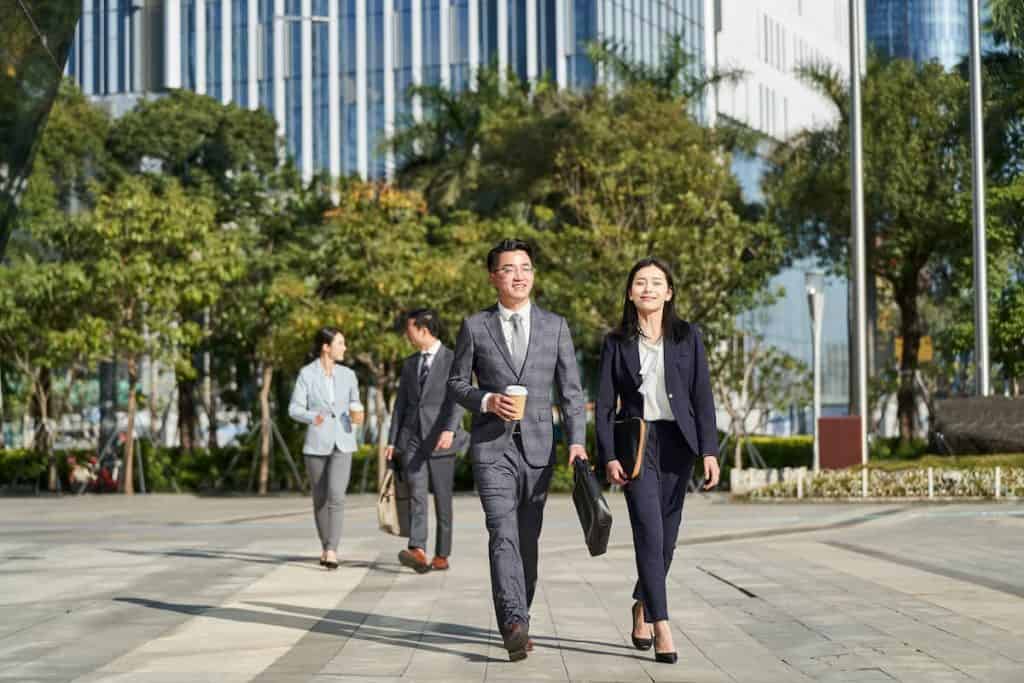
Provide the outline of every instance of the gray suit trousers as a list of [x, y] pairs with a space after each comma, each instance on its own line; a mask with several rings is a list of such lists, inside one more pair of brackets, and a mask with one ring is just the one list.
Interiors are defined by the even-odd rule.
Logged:
[[538, 545], [543, 519], [543, 512], [553, 471], [552, 466], [536, 467], [529, 465], [525, 458], [521, 441], [516, 435], [502, 457], [492, 462], [483, 463], [473, 462], [474, 477], [485, 515], [486, 526], [489, 534], [489, 554], [492, 590], [497, 621], [499, 629], [511, 623], [527, 624], [537, 581]]
[[345, 495], [349, 481], [353, 454], [336, 449], [329, 455], [317, 455], [305, 454], [305, 464], [311, 483], [314, 513], [317, 532], [323, 549], [337, 551], [342, 532]]
[[401, 455], [401, 475], [408, 482], [410, 491], [410, 533], [408, 547], [426, 549], [428, 533], [428, 500], [429, 489], [433, 488], [436, 520], [435, 555], [447, 557], [451, 554], [452, 541], [453, 499], [455, 455], [431, 455], [429, 449], [425, 450], [417, 438], [410, 440], [410, 453]]

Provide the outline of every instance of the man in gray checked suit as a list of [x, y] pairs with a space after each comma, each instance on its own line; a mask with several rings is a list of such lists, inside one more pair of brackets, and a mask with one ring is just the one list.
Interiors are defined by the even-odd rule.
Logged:
[[[440, 322], [436, 312], [430, 309], [418, 309], [405, 314], [405, 333], [410, 342], [420, 350], [404, 360], [385, 454], [388, 460], [398, 457], [401, 471], [410, 487], [410, 532], [408, 548], [399, 553], [400, 563], [420, 573], [448, 569], [452, 543], [452, 504], [456, 452], [465, 448], [466, 435], [461, 426], [464, 409], [452, 400], [447, 391], [447, 381], [454, 354], [439, 341]], [[437, 524], [434, 558], [429, 563], [426, 556], [428, 479], [434, 493]]]
[[[473, 413], [470, 448], [475, 483], [484, 509], [489, 538], [491, 581], [497, 621], [512, 662], [525, 658], [532, 645], [529, 635], [529, 614], [537, 579], [538, 547], [544, 508], [554, 463], [551, 393], [556, 385], [561, 396], [562, 417], [569, 444], [569, 462], [585, 458], [585, 408], [573, 344], [565, 319], [531, 304], [530, 297], [534, 281], [532, 248], [521, 240], [504, 240], [491, 250], [487, 259], [490, 280], [498, 295], [497, 305], [466, 318], [459, 333], [448, 387], [457, 402]], [[504, 392], [508, 385], [526, 386], [528, 393], [523, 419], [514, 421], [516, 405]], [[470, 382], [475, 373], [478, 387]]]

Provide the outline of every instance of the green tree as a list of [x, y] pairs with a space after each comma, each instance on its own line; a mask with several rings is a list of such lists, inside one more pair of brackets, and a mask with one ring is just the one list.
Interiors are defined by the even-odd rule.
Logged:
[[734, 469], [743, 469], [742, 453], [744, 442], [749, 435], [750, 419], [756, 415], [760, 417], [770, 410], [781, 410], [795, 403], [806, 403], [809, 397], [807, 367], [802, 361], [765, 342], [764, 336], [740, 332], [711, 351], [717, 371], [713, 384], [716, 403], [729, 417], [729, 434], [733, 439]]
[[[486, 279], [468, 276], [474, 270], [484, 271], [479, 261], [473, 264], [469, 259], [479, 248], [474, 240], [472, 249], [465, 248], [478, 234], [476, 221], [463, 216], [463, 222], [443, 229], [429, 213], [419, 193], [355, 181], [342, 189], [338, 206], [327, 213], [316, 253], [310, 260], [316, 267], [317, 295], [339, 314], [334, 318], [345, 335], [357, 371], [377, 389], [375, 412], [381, 419], [392, 410], [402, 360], [412, 351], [396, 327], [401, 312], [419, 306], [432, 306], [440, 311], [450, 330], [468, 310], [481, 307]], [[382, 429], [378, 430], [378, 454], [382, 460], [387, 435]], [[384, 467], [377, 469], [382, 477]]]
[[74, 255], [91, 283], [94, 311], [105, 322], [102, 337], [106, 350], [126, 359], [129, 381], [128, 420], [123, 488], [126, 494], [133, 494], [133, 440], [140, 358], [144, 353], [173, 360], [177, 348], [188, 347], [202, 333], [198, 325], [179, 316], [183, 304], [207, 305], [220, 294], [222, 284], [235, 275], [224, 267], [237, 245], [216, 229], [212, 204], [186, 194], [175, 180], [126, 176], [118, 184], [117, 189], [100, 194], [94, 214], [74, 222], [64, 234], [66, 250]]
[[[233, 285], [230, 305], [225, 305], [218, 317], [217, 346], [223, 354], [232, 354], [252, 363], [258, 374], [260, 430], [258, 493], [267, 494], [269, 466], [274, 425], [271, 407], [271, 391], [277, 369], [293, 370], [299, 366], [312, 337], [307, 320], [320, 314], [327, 325], [333, 317], [333, 311], [322, 311], [316, 292], [317, 283], [314, 252], [319, 241], [323, 213], [330, 201], [324, 187], [316, 182], [304, 186], [294, 166], [286, 165], [258, 182], [265, 183], [265, 189], [251, 194], [255, 198], [238, 227], [242, 246], [242, 255], [239, 261], [243, 271], [239, 281]], [[330, 260], [321, 267], [331, 267]]]
[[[940, 264], [970, 248], [970, 230], [963, 204], [970, 199], [962, 190], [970, 183], [970, 166], [963, 128], [967, 89], [964, 80], [935, 64], [915, 65], [907, 60], [868, 60], [863, 96], [865, 214], [869, 273], [888, 282], [900, 313], [899, 330], [904, 342], [897, 398], [901, 440], [908, 443], [915, 433], [915, 378], [924, 323], [920, 314], [920, 298], [928, 292], [929, 277]], [[833, 124], [806, 131], [777, 151], [767, 180], [768, 214], [776, 224], [789, 228], [797, 253], [813, 254], [843, 274], [849, 259], [849, 104], [846, 84], [836, 72], [818, 68], [803, 69], [803, 78], [836, 106], [840, 118]]]
[[0, 305], [0, 327], [6, 359], [27, 380], [28, 394], [23, 403], [35, 412], [40, 427], [39, 438], [33, 439], [37, 449], [50, 459], [49, 488], [56, 489], [56, 470], [52, 454], [53, 435], [52, 424], [60, 415], [63, 402], [51, 379], [57, 374], [64, 375], [63, 387], [68, 388], [96, 350], [94, 342], [97, 321], [87, 311], [90, 285], [79, 267], [65, 263], [66, 254], [60, 245], [60, 236], [68, 224], [71, 209], [87, 209], [93, 200], [88, 181], [109, 174], [111, 164], [104, 144], [110, 121], [103, 110], [89, 102], [70, 80], [65, 80], [60, 86], [39, 145], [32, 172], [22, 199], [5, 265], [0, 266], [4, 304]]
[[[222, 230], [239, 230], [244, 236], [253, 233], [252, 222], [262, 217], [277, 182], [284, 176], [277, 172], [278, 156], [275, 120], [264, 110], [248, 110], [185, 90], [173, 90], [165, 97], [142, 101], [131, 111], [112, 124], [108, 144], [112, 155], [127, 172], [154, 170], [177, 179], [189, 196], [211, 201], [215, 210], [215, 218]], [[193, 448], [198, 424], [197, 395], [201, 379], [208, 381], [207, 370], [197, 359], [201, 356], [218, 359], [211, 369], [215, 373], [220, 365], [225, 371], [238, 356], [231, 347], [217, 344], [225, 337], [219, 333], [225, 322], [229, 300], [217, 300], [196, 310], [187, 300], [179, 315], [202, 325], [206, 333], [192, 342], [196, 345], [181, 355], [175, 367], [178, 387], [179, 430], [182, 444], [187, 450]], [[209, 442], [212, 447], [216, 442], [216, 395], [211, 393], [200, 401], [209, 418]]]
[[57, 473], [53, 453], [53, 422], [59, 415], [61, 402], [55, 394], [51, 378], [58, 372], [64, 372], [64, 387], [71, 386], [81, 369], [97, 356], [100, 350], [98, 343], [103, 322], [88, 312], [91, 289], [90, 283], [81, 267], [56, 261], [42, 262], [31, 256], [20, 257], [15, 256], [8, 265], [0, 268], [0, 344], [5, 350], [5, 359], [28, 381], [29, 393], [25, 406], [34, 406], [38, 417], [38, 430], [33, 442], [37, 451], [49, 461], [49, 490], [55, 490]]
[[1024, 48], [1024, 6], [1017, 0], [989, 0], [989, 5], [993, 26], [996, 31], [1017, 47]]
[[668, 262], [676, 273], [676, 306], [681, 315], [702, 325], [711, 344], [730, 335], [736, 315], [763, 299], [764, 285], [781, 263], [781, 235], [772, 225], [747, 221], [736, 212], [739, 190], [717, 132], [697, 124], [680, 99], [667, 99], [648, 85], [637, 85], [612, 95], [599, 88], [588, 95], [574, 112], [555, 165], [550, 202], [535, 210], [541, 252], [553, 273], [544, 276], [544, 290], [572, 320], [581, 346], [591, 359], [596, 354], [602, 333], [617, 324], [621, 311], [626, 273], [635, 260], [655, 254]]

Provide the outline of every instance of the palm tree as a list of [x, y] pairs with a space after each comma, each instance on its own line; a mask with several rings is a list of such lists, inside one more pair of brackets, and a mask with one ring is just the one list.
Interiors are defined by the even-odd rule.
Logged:
[[998, 34], [1018, 49], [1024, 49], [1024, 5], [1018, 0], [990, 0], [989, 4], [992, 24]]

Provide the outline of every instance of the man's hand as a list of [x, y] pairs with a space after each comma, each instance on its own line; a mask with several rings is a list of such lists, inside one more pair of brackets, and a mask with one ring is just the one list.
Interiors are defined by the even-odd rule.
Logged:
[[584, 446], [578, 444], [574, 444], [569, 446], [569, 454], [568, 463], [571, 467], [576, 459], [580, 460], [587, 461], [588, 457]]
[[702, 489], [707, 490], [715, 488], [719, 482], [720, 476], [720, 467], [716, 456], [710, 455], [705, 455], [703, 459], [704, 465], [704, 473], [705, 483]]
[[395, 450], [394, 446], [390, 445], [386, 447], [384, 454], [386, 460], [391, 461], [394, 455]]
[[324, 422], [325, 418], [323, 415], [319, 414], [314, 417], [313, 423], [315, 426], [319, 426]]
[[606, 474], [607, 478], [610, 482], [619, 486], [623, 486], [628, 483], [624, 470], [618, 460], [611, 460], [606, 465]]
[[494, 393], [489, 396], [487, 404], [487, 412], [494, 413], [507, 422], [515, 420], [517, 414], [515, 401], [507, 395]]
[[441, 432], [434, 451], [441, 450], [446, 450], [452, 447], [454, 432], [447, 430]]

